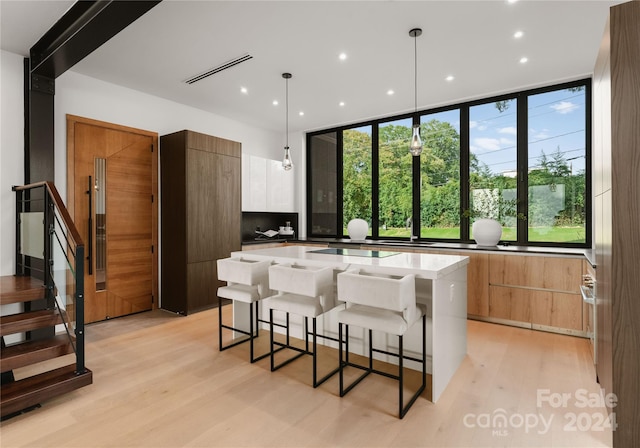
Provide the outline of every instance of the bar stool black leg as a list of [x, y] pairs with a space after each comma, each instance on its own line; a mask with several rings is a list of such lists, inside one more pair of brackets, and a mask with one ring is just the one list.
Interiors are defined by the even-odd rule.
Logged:
[[369, 329], [369, 370], [373, 370], [373, 345], [372, 334], [373, 334], [371, 329]]
[[398, 336], [399, 352], [399, 358], [398, 362], [399, 372], [399, 415], [401, 419], [404, 415], [403, 410], [403, 382], [404, 378], [403, 365], [404, 356], [403, 355], [403, 336]]
[[249, 340], [250, 348], [250, 362], [253, 363], [254, 361], [254, 321], [253, 308], [252, 304], [249, 304], [250, 316], [250, 326], [249, 330], [250, 336], [249, 334], [250, 342]]
[[338, 341], [339, 349], [339, 387], [340, 395], [342, 398], [344, 389], [343, 374], [344, 365], [343, 360], [343, 343], [342, 345], [343, 337], [342, 339], [343, 331], [343, 324], [339, 323]]
[[223, 305], [222, 301], [219, 297], [218, 300], [218, 314], [219, 320], [218, 318], [219, 324], [218, 328], [219, 340], [219, 351], [222, 351], [223, 344], [222, 341], [222, 331], [223, 327], [222, 326], [222, 315], [223, 309], [222, 311]]
[[[314, 388], [318, 386], [317, 379], [317, 342], [316, 329], [317, 331], [316, 324], [316, 319], [315, 316], [312, 320], [312, 327], [313, 331], [312, 338], [313, 353], [312, 358], [313, 378], [313, 382]], [[308, 350], [308, 340], [307, 342], [307, 352]], [[305, 317], [305, 326], [307, 320]]]
[[[275, 371], [274, 350], [274, 344], [273, 313], [273, 309], [269, 309], [270, 320], [269, 318], [270, 326], [270, 365], [271, 371]], [[287, 316], [287, 343], [288, 341], [288, 314]]]

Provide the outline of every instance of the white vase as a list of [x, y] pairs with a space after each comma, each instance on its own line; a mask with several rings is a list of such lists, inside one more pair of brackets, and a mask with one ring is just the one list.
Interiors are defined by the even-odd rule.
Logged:
[[481, 246], [495, 246], [500, 241], [502, 234], [502, 227], [500, 223], [493, 219], [477, 219], [472, 226], [472, 231], [473, 237], [477, 244]]
[[364, 241], [367, 235], [368, 231], [368, 224], [366, 220], [360, 219], [353, 219], [348, 222], [347, 228], [348, 234], [351, 240], [358, 241]]

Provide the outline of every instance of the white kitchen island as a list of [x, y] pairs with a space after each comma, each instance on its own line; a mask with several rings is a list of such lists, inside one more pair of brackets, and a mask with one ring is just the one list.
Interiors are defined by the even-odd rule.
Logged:
[[[230, 256], [253, 260], [271, 260], [276, 263], [299, 263], [304, 265], [331, 266], [337, 272], [359, 268], [369, 271], [393, 275], [416, 274], [416, 301], [427, 306], [427, 369], [431, 376], [432, 402], [437, 401], [466, 354], [467, 340], [467, 266], [470, 258], [463, 256], [435, 254], [403, 253], [388, 251], [349, 249], [320, 249], [316, 247], [286, 245], [282, 247], [234, 252]], [[421, 346], [421, 325], [414, 325], [405, 335], [404, 341], [405, 351], [411, 356], [417, 356]], [[318, 332], [337, 338], [338, 325], [334, 315], [340, 307], [318, 319]], [[364, 341], [366, 330], [358, 331], [353, 327], [350, 331], [350, 351], [364, 355], [365, 346]], [[384, 349], [396, 350], [397, 339], [381, 334], [374, 336], [374, 346]], [[248, 328], [248, 322], [242, 317], [247, 315], [242, 303], [234, 303], [234, 325], [240, 328]], [[304, 333], [301, 325], [295, 326], [292, 321], [291, 335], [302, 338]], [[395, 358], [378, 355], [379, 360], [396, 363]], [[420, 365], [407, 362], [406, 366], [418, 369]], [[337, 346], [332, 342], [326, 345]]]

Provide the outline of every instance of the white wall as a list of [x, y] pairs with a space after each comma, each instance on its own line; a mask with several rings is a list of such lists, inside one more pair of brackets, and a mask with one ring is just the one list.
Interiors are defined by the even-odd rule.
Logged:
[[269, 158], [277, 158], [281, 145], [281, 134], [248, 126], [242, 123], [187, 106], [108, 83], [69, 71], [56, 79], [55, 111], [55, 167], [56, 185], [64, 199], [66, 195], [66, 151], [66, 114], [76, 115], [84, 117], [156, 132], [161, 135], [187, 129], [228, 139], [241, 142], [243, 153], [257, 155]]
[[[55, 111], [55, 183], [63, 199], [66, 199], [66, 114], [70, 114], [156, 132], [160, 135], [187, 129], [241, 142], [243, 154], [250, 154], [272, 159], [282, 158], [285, 139], [283, 133], [264, 130], [197, 109], [68, 71], [56, 80]], [[0, 208], [2, 215], [0, 222], [0, 275], [10, 275], [15, 273], [13, 254], [15, 231], [12, 220], [15, 213], [14, 197], [10, 186], [24, 184], [23, 169], [23, 56], [2, 51], [1, 72], [2, 98], [0, 185]], [[296, 181], [296, 209], [300, 214], [302, 229], [304, 194], [304, 134], [298, 133], [290, 136]], [[242, 179], [245, 183], [251, 179]]]
[[[0, 98], [1, 102], [0, 117], [0, 275], [10, 275], [15, 273], [15, 260], [14, 256], [15, 242], [15, 195], [10, 188], [14, 185], [22, 185], [24, 180], [24, 130], [23, 81], [23, 56], [0, 50]], [[7, 315], [22, 312], [22, 304], [10, 304], [0, 306], [0, 314]], [[4, 338], [5, 343], [10, 344], [18, 342], [23, 339], [21, 335], [9, 335]]]
[[24, 181], [24, 116], [23, 93], [23, 57], [19, 55], [0, 50], [0, 98], [1, 102], [0, 117], [0, 275], [10, 275], [15, 273], [15, 260], [14, 256], [15, 244], [15, 194], [11, 190], [12, 185], [22, 185]]

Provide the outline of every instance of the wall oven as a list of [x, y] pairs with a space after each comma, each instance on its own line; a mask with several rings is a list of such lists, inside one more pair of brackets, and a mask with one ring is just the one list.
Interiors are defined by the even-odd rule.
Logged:
[[591, 273], [583, 275], [583, 281], [580, 287], [584, 303], [587, 305], [585, 310], [587, 313], [587, 331], [592, 349], [594, 365], [597, 363], [597, 339], [596, 328], [597, 324], [596, 287], [595, 274]]

